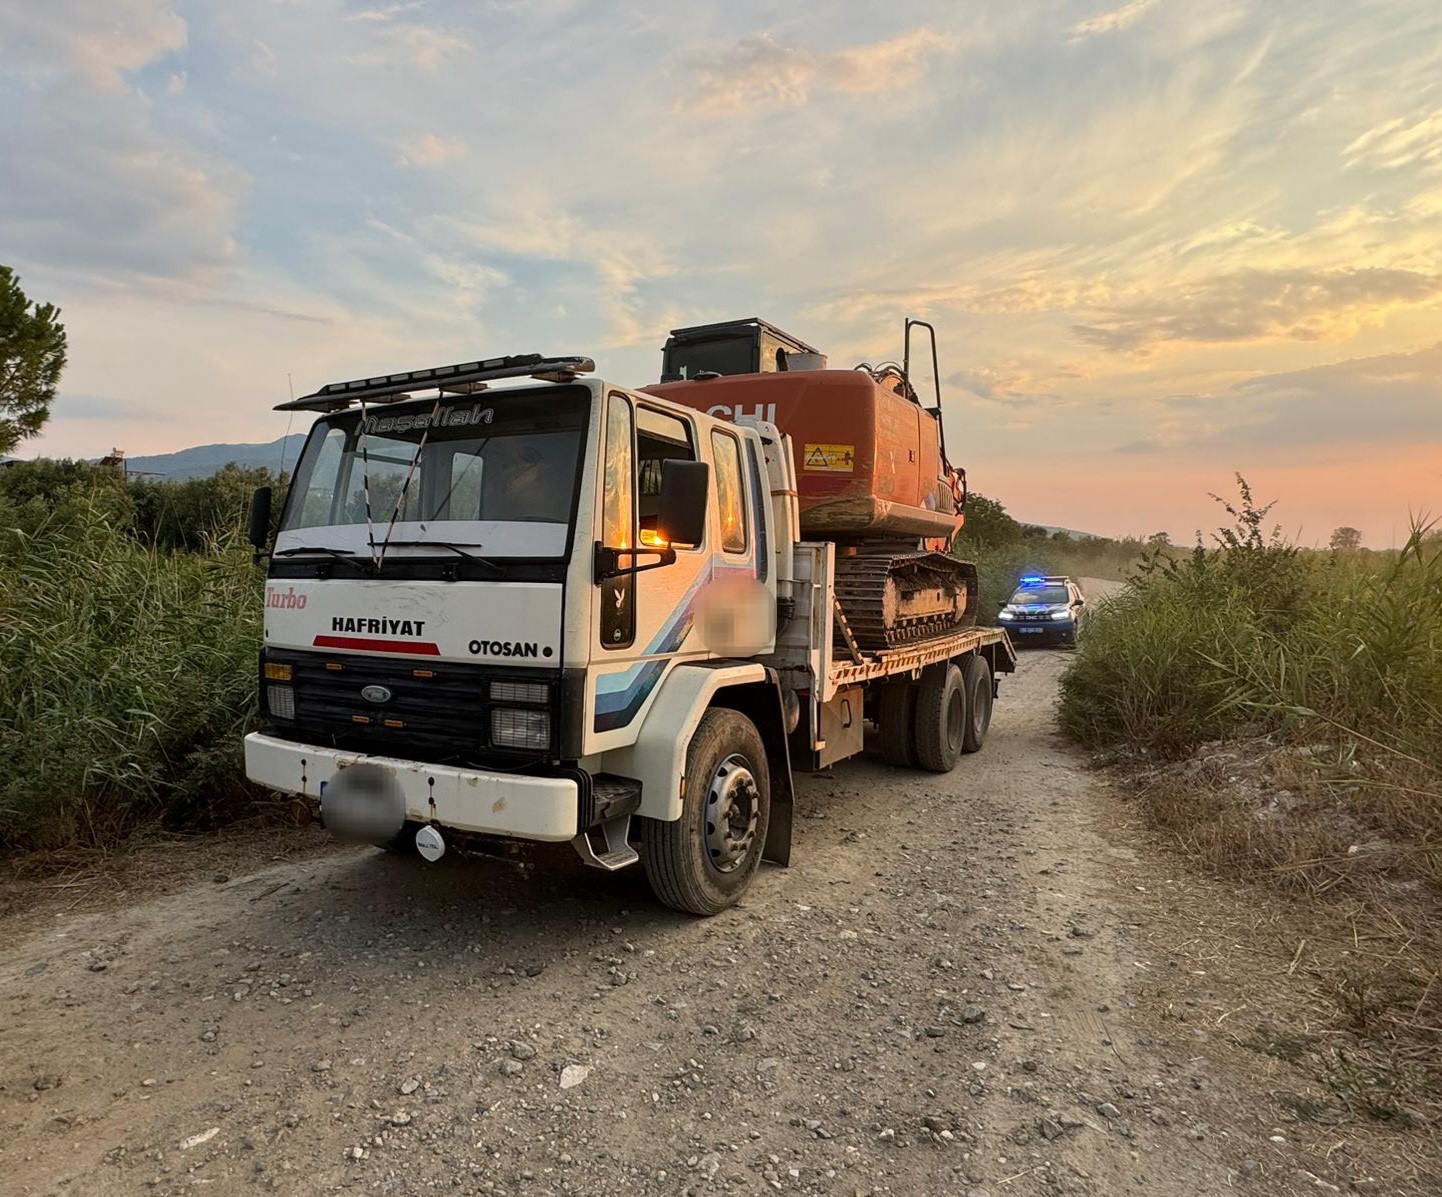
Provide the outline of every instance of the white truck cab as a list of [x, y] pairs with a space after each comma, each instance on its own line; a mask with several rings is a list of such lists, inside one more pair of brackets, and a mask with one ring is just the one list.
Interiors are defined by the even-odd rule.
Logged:
[[[321, 412], [301, 453], [269, 556], [260, 680], [263, 729], [245, 738], [246, 772], [254, 782], [311, 800], [336, 833], [436, 858], [449, 842], [484, 837], [573, 842], [587, 864], [614, 870], [642, 858], [657, 896], [677, 909], [712, 915], [737, 900], [764, 859], [789, 862], [793, 755], [810, 767], [828, 763], [824, 730], [833, 727], [851, 752], [860, 749], [865, 671], [848, 659], [851, 681], [830, 679], [832, 636], [825, 547], [798, 545], [790, 448], [773, 426], [739, 425], [589, 376], [586, 358], [507, 357], [332, 385], [284, 407]], [[270, 495], [258, 493], [251, 541], [266, 545]], [[994, 667], [1006, 667], [992, 632], [986, 687], [988, 717]], [[912, 650], [904, 681], [949, 658], [917, 658]], [[896, 676], [897, 662], [880, 663], [869, 680]], [[981, 641], [955, 655], [986, 653]]]

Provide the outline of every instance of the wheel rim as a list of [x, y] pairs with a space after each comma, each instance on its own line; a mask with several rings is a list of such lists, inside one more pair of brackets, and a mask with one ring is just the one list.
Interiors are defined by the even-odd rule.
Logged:
[[961, 742], [965, 727], [965, 711], [964, 694], [959, 686], [952, 693], [948, 701], [947, 712], [947, 727], [948, 743], [953, 746], [957, 745]]
[[710, 863], [718, 872], [729, 873], [744, 865], [755, 841], [760, 809], [760, 793], [746, 757], [733, 753], [720, 763], [713, 774], [708, 788], [705, 815], [706, 844]]

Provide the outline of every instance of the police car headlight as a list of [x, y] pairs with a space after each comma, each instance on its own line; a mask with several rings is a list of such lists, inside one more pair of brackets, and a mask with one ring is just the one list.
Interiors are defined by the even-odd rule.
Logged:
[[998, 618], [1002, 621], [1010, 621], [1015, 618], [1014, 613], [1008, 610], [1002, 610], [999, 614]]
[[1065, 620], [1071, 618], [1071, 613], [1069, 609], [1054, 610], [1050, 614], [1051, 620]]
[[549, 748], [551, 736], [550, 713], [545, 711], [504, 708], [492, 710], [491, 721], [491, 739], [493, 747], [525, 749], [543, 751]]
[[294, 690], [291, 686], [270, 684], [266, 688], [266, 699], [268, 711], [272, 717], [285, 720], [294, 720], [296, 715]]

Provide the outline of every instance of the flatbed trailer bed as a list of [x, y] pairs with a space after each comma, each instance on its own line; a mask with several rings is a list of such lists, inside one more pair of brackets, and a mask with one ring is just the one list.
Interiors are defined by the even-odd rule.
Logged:
[[988, 657], [994, 673], [1011, 673], [1015, 669], [1016, 655], [1005, 629], [990, 627], [971, 627], [943, 637], [879, 652], [832, 659], [829, 670], [829, 680], [833, 688], [858, 684], [883, 678], [907, 676], [916, 677], [929, 665], [979, 652]]

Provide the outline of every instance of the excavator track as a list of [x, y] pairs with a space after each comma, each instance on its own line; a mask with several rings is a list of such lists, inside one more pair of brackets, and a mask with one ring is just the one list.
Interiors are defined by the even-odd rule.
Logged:
[[862, 553], [837, 558], [834, 591], [855, 645], [864, 651], [878, 651], [921, 642], [976, 624], [978, 576], [975, 566], [936, 552], [910, 552], [906, 553]]

